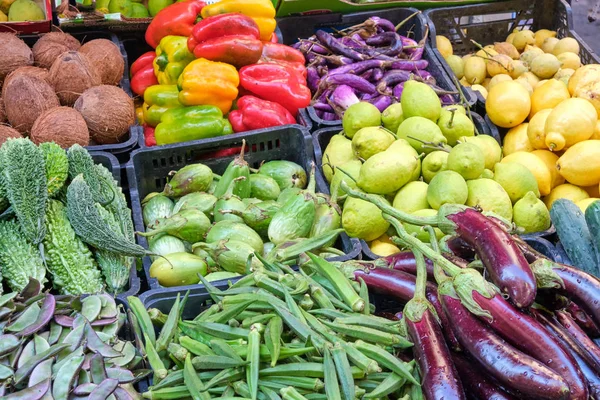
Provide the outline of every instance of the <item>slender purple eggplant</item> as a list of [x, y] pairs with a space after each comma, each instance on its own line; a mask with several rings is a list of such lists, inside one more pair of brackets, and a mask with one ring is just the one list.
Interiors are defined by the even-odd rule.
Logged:
[[571, 317], [586, 333], [589, 337], [594, 338], [600, 338], [600, 330], [594, 321], [589, 314], [580, 307], [574, 302], [570, 301], [565, 307], [565, 311], [569, 313]]
[[536, 294], [536, 281], [530, 266], [511, 236], [483, 214], [471, 208], [468, 208], [446, 214], [446, 218], [452, 225], [445, 228], [445, 232], [452, 231], [457, 234], [470, 245], [474, 248], [494, 283], [520, 308], [528, 307], [533, 304]]
[[[387, 296], [393, 297], [404, 302], [410, 301], [415, 296], [416, 282], [416, 276], [402, 271], [385, 268], [357, 268], [353, 270], [354, 279], [362, 278], [368, 287], [370, 292]], [[428, 282], [426, 286], [426, 298], [434, 308], [441, 323], [443, 333], [452, 349], [458, 350], [460, 347], [456, 338], [453, 333], [448, 320], [442, 309], [441, 305], [438, 299], [437, 288], [435, 284]]]
[[354, 104], [360, 101], [351, 87], [346, 85], [339, 85], [333, 92], [330, 99], [331, 103], [332, 103], [340, 108], [344, 111], [349, 107]]
[[453, 363], [450, 352], [447, 346], [432, 304], [428, 300], [426, 295], [427, 280], [425, 262], [422, 252], [413, 249], [414, 254], [417, 265], [417, 274], [414, 297], [406, 304], [403, 313], [403, 320], [405, 321], [408, 333], [414, 344], [413, 352], [421, 378], [421, 389], [426, 400], [441, 400], [466, 399], [460, 378]]
[[388, 107], [392, 104], [392, 97], [387, 95], [381, 95], [374, 98], [367, 100], [370, 103], [376, 106], [377, 109], [381, 112], [382, 112]]
[[308, 67], [307, 70], [307, 84], [309, 88], [313, 92], [317, 90], [320, 82], [320, 76], [318, 75], [317, 68], [315, 67]]
[[460, 375], [461, 379], [466, 391], [476, 399], [474, 400], [517, 400], [516, 398], [505, 391], [496, 384], [488, 377], [481, 373], [473, 363], [457, 353], [453, 353], [452, 358], [456, 368]]
[[537, 310], [533, 309], [532, 312], [535, 317], [563, 348], [566, 351], [573, 357], [585, 378], [587, 383], [590, 398], [596, 400], [600, 400], [600, 373], [592, 368], [586, 361], [581, 349], [568, 333], [555, 319], [548, 315]]
[[452, 283], [449, 279], [440, 285], [438, 296], [455, 334], [465, 352], [475, 359], [483, 369], [505, 387], [520, 393], [527, 398], [544, 399], [551, 400], [566, 399], [569, 393], [569, 387], [557, 373], [532, 357], [518, 350], [509, 344], [471, 313], [461, 302], [453, 288]]
[[[366, 45], [371, 46], [378, 46], [374, 49], [380, 54], [391, 56], [397, 56], [402, 50], [402, 40], [400, 36], [394, 31], [390, 32], [384, 32], [370, 37], [365, 40]], [[383, 45], [386, 45], [386, 47], [378, 47]]]
[[388, 61], [376, 60], [366, 60], [364, 61], [355, 62], [348, 64], [342, 65], [329, 73], [332, 75], [346, 73], [355, 74], [359, 75], [368, 70], [375, 68], [388, 68], [394, 64]]
[[563, 311], [557, 311], [555, 314], [559, 322], [581, 349], [585, 359], [595, 370], [600, 371], [600, 349], [587, 335], [571, 317], [569, 314]]
[[368, 20], [364, 23], [365, 26], [369, 26], [371, 25], [379, 30], [379, 29], [384, 32], [395, 32], [396, 28], [394, 24], [390, 21], [386, 19], [375, 16], [368, 18]]
[[394, 70], [399, 70], [412, 71], [423, 70], [428, 67], [428, 60], [397, 60], [399, 61], [392, 62], [389, 69]]
[[368, 58], [366, 55], [362, 54], [351, 48], [339, 41], [334, 37], [330, 34], [322, 30], [318, 30], [315, 35], [321, 44], [333, 52], [350, 58], [358, 61], [362, 61]]
[[392, 92], [393, 96], [397, 99], [400, 100], [404, 87], [404, 82], [397, 84], [394, 88]]
[[468, 261], [472, 261], [475, 257], [476, 253], [473, 247], [464, 240], [459, 236], [453, 236], [446, 239], [442, 239], [441, 246], [446, 248], [447, 251], [452, 253], [461, 258]]

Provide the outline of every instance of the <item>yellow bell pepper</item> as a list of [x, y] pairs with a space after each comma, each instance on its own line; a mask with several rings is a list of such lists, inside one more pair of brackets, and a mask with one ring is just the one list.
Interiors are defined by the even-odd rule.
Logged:
[[183, 105], [187, 106], [200, 105], [214, 105], [221, 109], [223, 114], [227, 114], [238, 95], [239, 77], [238, 72], [234, 66], [224, 63], [211, 61], [201, 58], [188, 64], [178, 79], [179, 95], [179, 102]]
[[272, 35], [275, 30], [276, 24], [275, 18], [276, 12], [271, 0], [222, 0], [213, 4], [205, 6], [201, 12], [202, 19], [221, 14], [230, 13], [241, 13], [250, 17], [255, 21], [259, 28], [260, 32], [260, 40], [265, 41], [270, 40]]

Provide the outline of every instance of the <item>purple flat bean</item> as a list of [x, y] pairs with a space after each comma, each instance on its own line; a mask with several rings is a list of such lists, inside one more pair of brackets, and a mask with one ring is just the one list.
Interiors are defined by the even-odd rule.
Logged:
[[4, 400], [38, 400], [42, 398], [50, 389], [51, 383], [51, 379], [49, 378], [33, 386], [27, 388], [15, 393], [3, 397]]
[[357, 52], [357, 51], [345, 45], [339, 41], [330, 34], [324, 31], [320, 30], [316, 32], [317, 39], [326, 47], [330, 49], [331, 51], [345, 56], [358, 61], [366, 60], [366, 56]]
[[134, 400], [134, 397], [128, 392], [124, 389], [120, 387], [117, 387], [113, 393], [114, 397], [115, 395], [116, 400]]
[[55, 297], [51, 294], [47, 294], [43, 302], [41, 307], [40, 312], [35, 322], [24, 329], [20, 332], [17, 333], [17, 335], [24, 336], [28, 336], [38, 331], [48, 324], [52, 318], [54, 314], [56, 303]]
[[57, 315], [55, 316], [54, 317], [54, 321], [59, 325], [63, 327], [72, 328], [73, 326], [74, 318], [66, 315]]
[[104, 400], [114, 392], [118, 385], [118, 381], [113, 379], [106, 379], [100, 384], [91, 392], [89, 396], [89, 400]]
[[392, 62], [389, 69], [396, 70], [402, 70], [409, 71], [422, 70], [428, 67], [428, 60], [397, 60], [399, 61]]

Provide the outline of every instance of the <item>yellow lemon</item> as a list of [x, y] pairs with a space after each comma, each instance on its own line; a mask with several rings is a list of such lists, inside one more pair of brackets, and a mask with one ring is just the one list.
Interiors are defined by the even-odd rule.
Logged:
[[574, 74], [575, 70], [567, 68], [562, 68], [552, 77], [560, 81], [568, 88], [568, 84], [571, 77]]
[[556, 56], [552, 54], [543, 54], [534, 58], [530, 66], [531, 71], [537, 76], [542, 79], [547, 79], [551, 77], [559, 70], [561, 66], [560, 62]]
[[543, 160], [551, 174], [551, 187], [553, 188], [564, 183], [565, 183], [565, 179], [559, 172], [556, 167], [556, 163], [559, 159], [558, 155], [548, 150], [536, 150], [531, 153]]
[[486, 90], [484, 86], [480, 85], [472, 85], [471, 88], [476, 91], [477, 91], [482, 95], [484, 99], [486, 99], [488, 95], [488, 91]]
[[523, 78], [522, 76], [513, 81], [516, 82], [523, 86], [529, 94], [531, 96], [533, 93], [533, 88], [527, 79], [528, 78]]
[[449, 39], [444, 36], [440, 35], [436, 35], [436, 44], [439, 51], [444, 58], [445, 58], [453, 54], [453, 50], [452, 45]]
[[471, 85], [466, 79], [463, 75], [463, 78], [460, 79], [459, 82], [462, 86], [466, 87], [470, 87]]
[[552, 37], [556, 37], [557, 33], [556, 31], [552, 31], [547, 29], [541, 29], [537, 31], [536, 31], [534, 35], [535, 41], [535, 45], [539, 47], [541, 47], [546, 38]]
[[545, 140], [545, 126], [546, 120], [549, 115], [553, 110], [549, 108], [541, 110], [534, 115], [530, 120], [528, 126], [527, 133], [529, 141], [535, 149], [548, 149]]
[[378, 256], [385, 257], [394, 254], [398, 253], [401, 251], [398, 247], [393, 244], [380, 241], [376, 239], [370, 243], [370, 248], [371, 252]]
[[586, 86], [591, 83], [600, 80], [600, 64], [589, 64], [583, 66], [579, 68], [574, 72], [569, 80], [568, 84], [568, 88], [571, 95], [574, 95], [579, 86]]
[[579, 54], [580, 47], [578, 42], [573, 38], [567, 37], [559, 40], [553, 48], [552, 53], [557, 56], [563, 53], [568, 52]]
[[590, 186], [582, 187], [582, 189], [586, 191], [590, 197], [599, 198], [600, 198], [600, 189], [599, 185], [592, 185]]
[[600, 119], [598, 119], [596, 123], [593, 135], [589, 138], [595, 140], [600, 140]]
[[503, 145], [503, 152], [504, 156], [517, 152], [524, 151], [529, 152], [535, 150], [528, 138], [528, 123], [523, 123], [510, 129], [507, 133], [504, 138]]
[[[486, 89], [486, 94], [487, 92], [491, 78], [485, 78], [483, 82], [479, 85]], [[474, 84], [473, 86], [475, 86]], [[474, 90], [476, 90], [475, 88]]]
[[520, 152], [513, 153], [501, 159], [501, 163], [509, 163], [511, 162], [518, 163], [528, 168], [535, 177], [538, 184], [540, 195], [544, 196], [550, 193], [551, 189], [551, 183], [552, 181], [551, 174], [544, 161], [532, 153], [520, 151]]
[[550, 37], [545, 39], [541, 46], [541, 49], [546, 53], [552, 53], [554, 48], [559, 41], [559, 39], [555, 37]]
[[575, 203], [581, 210], [584, 214], [589, 205], [590, 205], [596, 201], [600, 200], [600, 198], [587, 198], [589, 199], [584, 199], [579, 201]]
[[377, 241], [392, 244], [394, 244], [391, 240], [390, 236], [386, 233], [385, 233], [376, 239]]
[[586, 191], [579, 187], [571, 184], [565, 183], [554, 188], [543, 200], [549, 210], [554, 202], [558, 199], [563, 198], [568, 199], [576, 203], [579, 201], [590, 197]]
[[489, 59], [498, 54], [498, 52], [492, 47], [488, 47], [486, 46], [485, 48], [480, 50], [475, 53], [475, 56], [481, 58], [487, 63], [488, 59]]
[[546, 139], [546, 144], [550, 150], [555, 151], [570, 147], [576, 143], [589, 139], [594, 132], [597, 121], [597, 114], [596, 110], [591, 103], [586, 100], [577, 98], [571, 98], [563, 101], [555, 107], [547, 118], [545, 128]]
[[511, 81], [513, 80], [511, 76], [507, 74], [498, 74], [491, 78], [491, 79], [488, 84], [487, 91], [491, 90], [494, 86], [501, 82], [507, 81]]
[[525, 62], [518, 60], [512, 60], [511, 65], [509, 68], [509, 72], [510, 76], [514, 79], [516, 79], [525, 73], [529, 71], [529, 67], [528, 66]]
[[560, 68], [564, 68], [577, 69], [581, 66], [581, 62], [580, 58], [577, 54], [569, 52], [565, 52], [558, 55], [557, 58], [561, 64]]
[[561, 82], [555, 79], [549, 79], [543, 84], [535, 88], [531, 97], [531, 111], [529, 117], [530, 119], [538, 112], [543, 109], [553, 108], [564, 100], [570, 98], [569, 92], [566, 86]]
[[526, 72], [519, 77], [519, 79], [523, 79], [527, 81], [533, 89], [535, 87], [540, 80], [536, 75], [531, 72]]
[[531, 45], [535, 44], [534, 33], [530, 30], [524, 29], [524, 30], [517, 32], [512, 39], [512, 43], [518, 51], [523, 51], [526, 45]]
[[487, 72], [490, 77], [500, 74], [510, 74], [512, 71], [512, 58], [504, 54], [497, 54], [487, 61]]
[[516, 32], [513, 32], [511, 33], [507, 36], [506, 41], [507, 43], [511, 43], [512, 44], [514, 37], [516, 34]]
[[519, 53], [516, 49], [511, 43], [505, 42], [497, 42], [494, 44], [494, 48], [499, 54], [503, 54], [507, 55], [513, 59], [519, 59]]
[[537, 47], [532, 47], [522, 52], [519, 59], [528, 65], [530, 65], [534, 58], [542, 54], [544, 54], [544, 52], [541, 48]]
[[465, 80], [471, 84], [479, 84], [483, 82], [487, 75], [486, 63], [483, 58], [479, 57], [471, 57], [465, 61], [463, 71]]
[[600, 113], [600, 80], [593, 82], [583, 86], [581, 85], [578, 86], [574, 94], [574, 97], [581, 98], [589, 101], [593, 105], [599, 115]]
[[580, 186], [588, 186], [600, 183], [600, 140], [587, 140], [578, 143], [567, 149], [557, 162], [556, 167], [561, 175], [570, 183]]
[[525, 120], [529, 114], [531, 107], [530, 95], [526, 89], [518, 83], [513, 81], [506, 81], [498, 84], [489, 91], [486, 101], [486, 111], [491, 121], [500, 127], [509, 128], [517, 126]]

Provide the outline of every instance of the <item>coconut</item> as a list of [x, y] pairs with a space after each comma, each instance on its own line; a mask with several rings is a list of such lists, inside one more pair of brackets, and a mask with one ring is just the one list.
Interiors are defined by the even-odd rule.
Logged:
[[7, 139], [12, 138], [21, 138], [22, 136], [18, 131], [7, 125], [1, 125], [0, 123], [0, 147]]
[[58, 96], [62, 105], [68, 106], [72, 106], [81, 94], [87, 89], [100, 84], [100, 78], [85, 55], [75, 51], [70, 51], [62, 54], [58, 57], [52, 65], [49, 71], [49, 81]]
[[87, 124], [92, 139], [99, 144], [111, 144], [118, 143], [126, 134], [130, 126], [135, 123], [135, 113], [133, 101], [121, 88], [109, 85], [101, 85], [89, 89], [84, 92], [75, 103], [74, 107], [82, 114]]
[[8, 74], [4, 81], [4, 86], [10, 80], [16, 76], [22, 75], [26, 75], [35, 77], [47, 82], [49, 77], [48, 70], [41, 68], [33, 66], [23, 66], [25, 67], [20, 67]]
[[43, 68], [49, 69], [57, 58], [64, 52], [73, 51], [77, 51], [81, 46], [80, 42], [70, 34], [59, 32], [51, 32], [42, 36], [34, 45], [32, 49], [35, 64]]
[[37, 118], [31, 130], [30, 139], [36, 144], [53, 141], [63, 148], [68, 148], [75, 144], [86, 146], [89, 144], [89, 132], [85, 121], [80, 113], [76, 110], [70, 107], [59, 106], [45, 111]]
[[3, 99], [0, 96], [0, 124], [6, 122], [7, 120], [4, 103]]
[[124, 60], [119, 48], [116, 44], [109, 40], [105, 39], [96, 39], [84, 44], [79, 50], [79, 52], [85, 54], [88, 58], [93, 68], [101, 78], [102, 84], [111, 85], [118, 85], [123, 76], [124, 70]]
[[46, 82], [36, 77], [27, 75], [19, 75], [14, 77], [3, 87], [2, 94], [4, 101], [7, 118], [10, 124], [18, 131], [22, 133], [29, 132], [35, 121], [44, 111], [60, 105], [59, 100], [51, 86]]
[[31, 50], [24, 41], [18, 38], [15, 34], [3, 32], [0, 32], [0, 83], [12, 71], [22, 66], [33, 65], [33, 55]]

